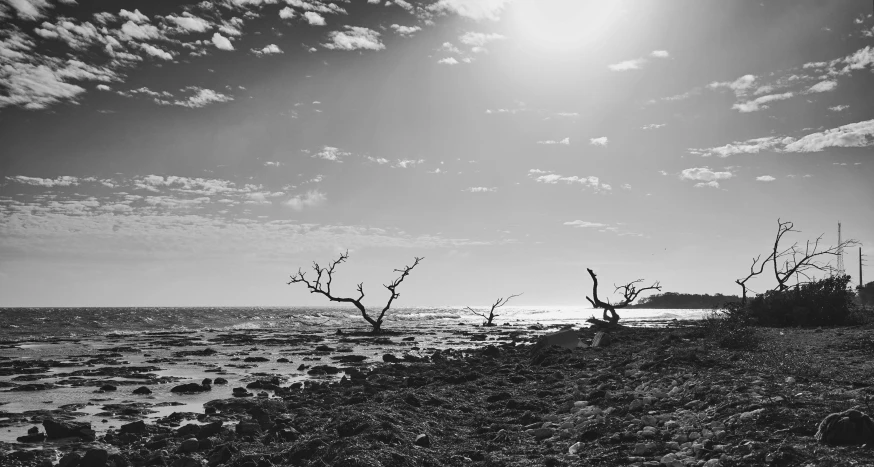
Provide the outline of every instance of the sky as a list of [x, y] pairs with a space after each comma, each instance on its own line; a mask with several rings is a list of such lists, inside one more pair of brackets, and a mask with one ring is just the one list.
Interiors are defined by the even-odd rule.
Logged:
[[[425, 257], [399, 288], [395, 306], [488, 305], [498, 297], [525, 292], [513, 305], [584, 305], [592, 289], [587, 267], [599, 274], [602, 299], [616, 285], [639, 279], [660, 282], [666, 292], [738, 294], [753, 257], [768, 254], [780, 219], [796, 223], [787, 241], [836, 243], [838, 221], [844, 237], [860, 240], [863, 254], [874, 257], [874, 98], [874, 7], [867, 1], [761, 1], [406, 0], [266, 0], [170, 1], [0, 0], [0, 306], [267, 306], [328, 305], [326, 299], [288, 281], [289, 275], [349, 252], [349, 260], [336, 269], [333, 292], [356, 297], [355, 284], [363, 281], [366, 306], [381, 306], [389, 296], [384, 287], [415, 257]], [[858, 282], [858, 247], [844, 257], [854, 284]], [[761, 293], [776, 284], [767, 272], [747, 285]]]

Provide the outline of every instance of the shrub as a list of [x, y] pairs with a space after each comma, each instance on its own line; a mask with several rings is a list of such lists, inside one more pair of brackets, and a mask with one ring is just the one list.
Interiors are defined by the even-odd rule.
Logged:
[[761, 342], [761, 337], [758, 331], [753, 327], [753, 323], [749, 316], [744, 312], [744, 308], [738, 303], [726, 303], [722, 308], [715, 310], [703, 320], [703, 328], [707, 338], [713, 341], [718, 347], [733, 350], [748, 350], [757, 348]]
[[848, 287], [850, 277], [845, 275], [820, 279], [781, 291], [770, 291], [754, 297], [742, 311], [736, 311], [759, 325], [779, 327], [792, 326], [813, 326], [850, 324], [854, 322], [855, 309], [854, 296]]

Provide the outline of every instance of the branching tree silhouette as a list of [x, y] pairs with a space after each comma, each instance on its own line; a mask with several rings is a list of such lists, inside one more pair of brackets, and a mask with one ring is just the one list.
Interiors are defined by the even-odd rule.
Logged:
[[363, 282], [357, 285], [357, 290], [360, 294], [358, 298], [339, 297], [332, 295], [331, 286], [334, 271], [338, 265], [346, 261], [348, 256], [348, 250], [337, 259], [328, 267], [321, 267], [317, 262], [313, 262], [312, 268], [318, 276], [312, 282], [305, 278], [305, 274], [300, 268], [297, 274], [292, 275], [288, 284], [304, 283], [311, 293], [318, 293], [323, 295], [333, 302], [351, 303], [361, 312], [362, 316], [372, 327], [372, 333], [376, 334], [380, 333], [384, 317], [395, 299], [399, 298], [400, 294], [395, 290], [409, 274], [424, 258], [415, 257], [414, 262], [411, 266], [406, 266], [402, 269], [395, 269], [394, 272], [401, 272], [400, 276], [389, 284], [384, 286], [391, 294], [386, 304], [375, 319], [369, 315], [362, 301], [365, 295], [363, 289]]
[[[765, 260], [760, 263], [759, 262], [761, 254], [754, 258], [751, 266], [749, 275], [742, 279], [736, 279], [735, 282], [742, 287], [742, 305], [746, 305], [747, 297], [747, 289], [746, 282], [758, 275], [762, 274], [767, 263], [772, 260], [774, 254], [770, 254]], [[755, 270], [757, 263], [759, 267], [758, 271]]]
[[611, 304], [609, 300], [603, 303], [598, 296], [598, 281], [596, 275], [592, 269], [586, 268], [593, 281], [593, 298], [586, 297], [593, 307], [603, 309], [603, 320], [592, 317], [586, 321], [596, 326], [616, 326], [620, 318], [615, 309], [624, 308], [630, 304], [643, 292], [647, 290], [656, 290], [661, 291], [660, 283], [657, 281], [650, 286], [638, 289], [636, 284], [643, 282], [643, 279], [636, 280], [621, 286], [615, 286], [614, 292], [622, 292], [623, 298], [618, 304]]
[[850, 247], [859, 244], [856, 240], [851, 239], [840, 242], [838, 245], [821, 250], [820, 243], [824, 235], [823, 233], [812, 242], [807, 240], [803, 251], [797, 242], [782, 250], [780, 244], [786, 234], [790, 232], [801, 232], [794, 229], [794, 223], [790, 221], [781, 221], [778, 217], [778, 229], [770, 258], [773, 262], [773, 268], [777, 286], [772, 290], [783, 291], [789, 288], [787, 284], [793, 276], [797, 277], [795, 282], [800, 283], [799, 276], [803, 276], [807, 281], [811, 281], [809, 274], [814, 271], [827, 272], [833, 272], [834, 268], [828, 263], [820, 262], [821, 257], [830, 256], [835, 257], [839, 255], [844, 248]]
[[522, 295], [522, 293], [518, 294], [511, 295], [505, 298], [500, 298], [492, 305], [488, 315], [486, 315], [475, 310], [470, 307], [466, 307], [466, 311], [467, 310], [479, 316], [483, 317], [487, 321], [482, 326], [494, 326], [493, 319], [498, 316], [494, 314], [495, 309], [504, 306], [511, 299]]

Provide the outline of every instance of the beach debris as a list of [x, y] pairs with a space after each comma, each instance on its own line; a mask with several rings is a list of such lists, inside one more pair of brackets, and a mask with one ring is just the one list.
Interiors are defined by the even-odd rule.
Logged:
[[822, 443], [834, 445], [853, 445], [870, 444], [874, 443], [874, 421], [866, 414], [854, 409], [851, 409], [843, 412], [830, 414], [820, 423], [815, 438]]
[[572, 330], [565, 330], [542, 335], [534, 347], [535, 350], [556, 346], [569, 349], [574, 349], [583, 345], [576, 331]]
[[152, 393], [152, 392], [149, 388], [145, 386], [141, 386], [133, 391], [133, 394], [143, 395], [147, 395]]
[[602, 331], [598, 331], [595, 335], [592, 340], [591, 347], [595, 348], [600, 347], [607, 347], [610, 343], [610, 335]]
[[595, 308], [603, 309], [603, 320], [592, 317], [586, 321], [595, 326], [617, 326], [620, 318], [615, 309], [624, 308], [631, 304], [642, 292], [649, 290], [656, 290], [661, 291], [660, 283], [657, 281], [650, 286], [638, 289], [637, 284], [644, 281], [642, 278], [614, 288], [616, 292], [622, 290], [623, 298], [619, 303], [614, 304], [609, 301], [603, 303], [598, 296], [598, 281], [596, 275], [592, 269], [586, 268], [593, 281], [593, 289], [592, 298], [586, 297], [590, 304]]
[[415, 445], [422, 447], [430, 447], [431, 445], [430, 437], [426, 434], [419, 434], [416, 438], [414, 442]]
[[576, 443], [570, 446], [568, 450], [568, 454], [573, 455], [579, 455], [580, 452], [582, 448], [582, 443], [580, 442], [576, 442]]

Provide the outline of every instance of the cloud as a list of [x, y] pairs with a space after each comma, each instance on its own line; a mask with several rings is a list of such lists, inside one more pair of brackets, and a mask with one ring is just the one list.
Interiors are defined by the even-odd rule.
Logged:
[[321, 26], [325, 26], [326, 22], [323, 16], [315, 12], [309, 11], [304, 13], [304, 17], [310, 25]]
[[[713, 171], [707, 167], [696, 168], [683, 169], [679, 177], [684, 180], [700, 181], [705, 182], [715, 182], [718, 180], [724, 180], [732, 178], [734, 174], [728, 171], [717, 172]], [[718, 188], [718, 183], [714, 186]]]
[[59, 186], [63, 187], [76, 186], [80, 184], [79, 178], [72, 176], [61, 176], [54, 179], [51, 179], [18, 175], [19, 176], [6, 177], [6, 179], [23, 184], [35, 186], [40, 186], [49, 188]]
[[437, 64], [455, 65], [459, 63], [456, 59], [452, 57], [447, 57], [449, 58], [445, 58], [438, 60]]
[[812, 93], [829, 92], [837, 87], [837, 81], [833, 80], [824, 80], [810, 87], [807, 92]]
[[458, 37], [461, 42], [472, 47], [471, 50], [476, 53], [485, 52], [488, 50], [483, 47], [487, 44], [496, 40], [501, 40], [507, 38], [501, 34], [493, 33], [468, 32]]
[[279, 11], [279, 15], [281, 19], [289, 19], [293, 18], [295, 14], [294, 10], [289, 7], [285, 7]]
[[208, 21], [193, 15], [185, 11], [182, 16], [169, 15], [164, 18], [176, 24], [177, 26], [186, 31], [199, 32], [205, 32], [211, 29], [213, 25]]
[[754, 154], [768, 150], [779, 152], [781, 147], [795, 140], [789, 137], [763, 137], [761, 138], [751, 139], [744, 142], [735, 142], [719, 147], [700, 149], [689, 149], [690, 154], [699, 155], [705, 157], [715, 156], [724, 158], [732, 155], [741, 154]]
[[575, 176], [565, 176], [547, 171], [536, 169], [531, 169], [527, 175], [539, 183], [550, 184], [557, 184], [561, 183], [574, 185], [577, 184], [590, 188], [597, 192], [601, 193], [613, 190], [610, 185], [601, 183], [599, 178], [594, 176], [583, 177]]
[[137, 9], [131, 12], [122, 8], [119, 13], [119, 17], [127, 19], [135, 23], [144, 23], [149, 22], [149, 18], [143, 14]]
[[870, 120], [848, 124], [821, 132], [812, 133], [784, 146], [782, 151], [789, 152], [818, 152], [830, 147], [868, 147], [874, 145], [874, 119]]
[[172, 60], [173, 56], [169, 53], [159, 48], [147, 43], [144, 43], [139, 45], [142, 49], [144, 51], [149, 55], [160, 58], [166, 60]]
[[758, 181], [767, 182], [771, 182], [776, 180], [776, 178], [772, 176], [768, 175], [762, 175], [764, 176], [759, 176], [755, 179]]
[[322, 148], [323, 149], [311, 157], [337, 162], [342, 162], [341, 158], [346, 157], [351, 155], [351, 153], [343, 151], [335, 147], [325, 146]]
[[612, 71], [624, 71], [635, 70], [640, 69], [643, 64], [646, 63], [646, 59], [641, 58], [636, 59], [628, 60], [614, 64], [608, 65], [608, 68]]
[[140, 24], [133, 21], [128, 21], [121, 26], [119, 34], [120, 38], [123, 40], [129, 41], [133, 39], [146, 40], [152, 40], [159, 39], [163, 37], [158, 28], [150, 24]]
[[45, 0], [6, 0], [6, 3], [10, 5], [15, 11], [18, 18], [24, 20], [35, 20], [44, 16], [46, 10], [53, 7], [49, 1]]
[[408, 11], [412, 11], [414, 9], [413, 5], [409, 3], [404, 0], [394, 0], [394, 4], [395, 4]]
[[607, 227], [608, 224], [599, 223], [580, 220], [573, 220], [575, 221], [564, 222], [563, 225], [571, 226], [579, 228], [600, 228]]
[[367, 155], [366, 159], [371, 162], [378, 163], [376, 164], [383, 165], [389, 163], [390, 161], [384, 158], [375, 158]]
[[408, 168], [422, 163], [425, 161], [422, 159], [415, 160], [407, 159], [400, 160], [400, 158], [396, 163], [391, 166], [394, 168]]
[[830, 107], [829, 106], [829, 110], [836, 112], [840, 112], [850, 107], [848, 106], [850, 105], [838, 105]]
[[496, 192], [498, 188], [492, 187], [470, 187], [463, 190], [462, 191], [470, 192], [473, 193], [477, 193]]
[[650, 53], [651, 58], [652, 57], [659, 58], [667, 58], [670, 56], [667, 50], [655, 50]]
[[183, 100], [177, 100], [173, 102], [173, 105], [191, 108], [201, 108], [213, 103], [219, 103], [232, 101], [233, 97], [208, 89], [193, 86], [185, 89], [189, 92], [194, 92], [194, 94]]
[[567, 137], [563, 139], [558, 141], [554, 140], [550, 140], [538, 141], [537, 144], [553, 145], [556, 144], [565, 145], [569, 145], [570, 141], [569, 137]]
[[103, 91], [110, 91], [111, 89], [109, 86], [101, 84], [100, 84], [96, 86], [96, 89]]
[[438, 0], [437, 2], [427, 7], [430, 11], [447, 13], [453, 13], [466, 18], [478, 21], [486, 19], [493, 21], [498, 21], [502, 10], [509, 0]]
[[648, 124], [641, 127], [641, 128], [645, 130], [651, 130], [660, 128], [666, 126], [666, 124]]
[[409, 36], [421, 30], [421, 27], [417, 26], [402, 26], [397, 24], [393, 24], [389, 27], [397, 33], [403, 36]]
[[304, 194], [295, 196], [283, 202], [282, 204], [294, 210], [299, 211], [303, 210], [305, 208], [315, 207], [324, 203], [327, 199], [326, 195], [316, 190], [310, 190]]
[[223, 36], [219, 32], [215, 32], [211, 39], [212, 43], [219, 49], [229, 51], [234, 50], [233, 46], [229, 39]]
[[381, 50], [386, 48], [379, 40], [380, 33], [364, 27], [348, 26], [347, 24], [346, 31], [333, 31], [329, 33], [330, 43], [322, 44], [323, 47], [334, 50], [344, 50], [348, 51], [360, 49], [375, 50]]
[[744, 92], [753, 87], [756, 80], [756, 75], [748, 74], [738, 78], [732, 82], [713, 82], [707, 86], [710, 88], [715, 89], [721, 87], [726, 87], [736, 92]]
[[606, 137], [600, 137], [596, 138], [592, 138], [590, 139], [590, 143], [591, 145], [602, 146], [606, 146], [608, 143], [608, 138]]
[[696, 183], [694, 186], [696, 188], [719, 188], [720, 186], [718, 182], [714, 180], [714, 181]]
[[753, 100], [745, 102], [741, 102], [735, 103], [731, 108], [743, 113], [753, 112], [769, 108], [770, 107], [764, 104], [774, 101], [789, 99], [794, 96], [794, 92], [785, 92], [787, 93], [769, 95], [763, 96]]
[[278, 54], [282, 54], [283, 52], [276, 44], [270, 44], [261, 49], [252, 49], [250, 50], [258, 56], [267, 55]]

